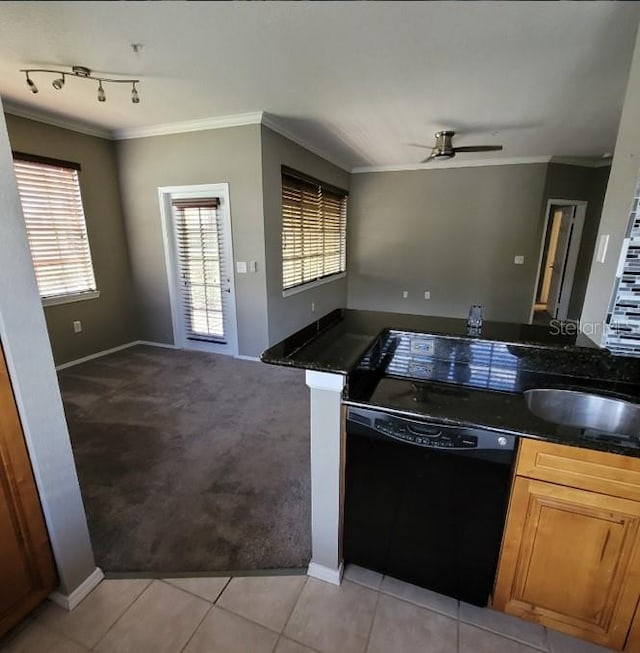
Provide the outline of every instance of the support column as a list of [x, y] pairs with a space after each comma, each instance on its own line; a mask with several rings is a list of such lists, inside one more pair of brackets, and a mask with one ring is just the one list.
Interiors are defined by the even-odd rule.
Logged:
[[312, 558], [308, 570], [308, 575], [337, 585], [341, 583], [343, 570], [342, 547], [342, 534], [344, 495], [344, 435], [342, 431], [342, 392], [346, 380], [344, 375], [312, 371], [306, 371], [306, 384], [310, 387], [311, 399], [311, 497], [312, 519]]

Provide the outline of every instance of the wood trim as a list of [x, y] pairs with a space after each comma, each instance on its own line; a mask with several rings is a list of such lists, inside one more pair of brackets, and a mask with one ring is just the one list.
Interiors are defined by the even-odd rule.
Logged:
[[624, 653], [640, 653], [640, 601], [636, 607], [636, 608], [624, 649]]
[[78, 162], [73, 162], [27, 153], [16, 151], [12, 151], [13, 158], [24, 161], [63, 168], [72, 169], [77, 171], [81, 171], [81, 166]]
[[[44, 600], [57, 584], [57, 577], [47, 531], [19, 417], [17, 410], [2, 348], [0, 346], [0, 472], [0, 480], [3, 490], [0, 495], [9, 498], [8, 508], [15, 530], [21, 540], [21, 548], [30, 580], [29, 591], [17, 599], [10, 611], [6, 613], [0, 613], [0, 635], [6, 632]], [[11, 561], [1, 561], [5, 564]]]
[[610, 453], [527, 439], [522, 439], [517, 464], [517, 475], [522, 476], [636, 501], [640, 501], [640, 459]]

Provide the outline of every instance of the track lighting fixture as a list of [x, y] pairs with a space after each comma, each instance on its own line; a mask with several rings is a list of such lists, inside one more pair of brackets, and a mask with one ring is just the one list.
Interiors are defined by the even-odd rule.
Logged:
[[45, 73], [58, 76], [52, 82], [52, 86], [57, 90], [61, 90], [65, 85], [66, 77], [71, 76], [83, 79], [90, 79], [99, 83], [97, 97], [99, 102], [106, 102], [106, 94], [103, 87], [103, 83], [123, 83], [132, 85], [131, 96], [132, 103], [136, 104], [140, 103], [140, 97], [136, 85], [141, 80], [119, 79], [92, 75], [90, 69], [82, 66], [73, 66], [70, 71], [65, 71], [45, 69], [20, 69], [26, 76], [26, 82], [30, 91], [35, 94], [38, 93], [38, 88], [30, 76], [30, 74], [37, 73]]
[[38, 89], [36, 85], [30, 78], [28, 72], [24, 71], [26, 72], [26, 81], [29, 88], [31, 92], [35, 94], [38, 93]]

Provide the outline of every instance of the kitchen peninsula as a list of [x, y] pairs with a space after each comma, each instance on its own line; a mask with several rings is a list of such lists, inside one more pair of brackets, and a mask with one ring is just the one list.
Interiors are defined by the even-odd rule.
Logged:
[[[448, 445], [492, 437], [502, 444], [513, 440], [522, 442], [515, 474], [524, 478], [517, 487], [519, 499], [526, 503], [534, 493], [533, 484], [543, 481], [542, 488], [562, 494], [569, 488], [554, 489], [566, 483], [557, 473], [544, 468], [540, 461], [560, 460], [571, 468], [575, 478], [588, 478], [584, 487], [579, 479], [570, 485], [598, 493], [600, 509], [610, 511], [595, 518], [593, 505], [585, 512], [581, 503], [572, 513], [589, 520], [588, 529], [610, 528], [611, 497], [625, 496], [627, 513], [617, 503], [615, 523], [622, 529], [610, 537], [628, 543], [615, 551], [605, 542], [611, 564], [623, 565], [633, 579], [640, 569], [627, 544], [637, 536], [640, 517], [629, 517], [640, 504], [640, 432], [617, 433], [552, 422], [535, 415], [528, 403], [528, 391], [544, 388], [564, 392], [585, 391], [629, 405], [640, 397], [640, 360], [612, 355], [578, 333], [560, 333], [543, 326], [485, 322], [479, 335], [468, 335], [466, 320], [338, 309], [262, 353], [263, 362], [304, 368], [311, 397], [312, 558], [308, 574], [339, 585], [342, 573], [345, 484], [345, 416], [354, 409], [364, 415], [373, 410], [404, 419], [427, 420], [441, 426], [438, 435], [452, 429], [456, 434]], [[636, 603], [629, 596], [637, 590], [624, 586], [616, 596], [614, 607], [599, 610], [597, 617], [581, 615], [570, 620], [532, 606], [510, 595], [522, 551], [513, 530], [513, 523], [506, 522], [511, 543], [502, 557], [510, 563], [509, 569], [501, 562], [497, 580], [504, 579], [493, 606], [617, 649], [633, 637], [632, 619]], [[425, 443], [423, 436], [397, 434], [393, 437]], [[593, 485], [594, 469], [609, 471]], [[519, 517], [519, 529], [527, 529], [526, 510]], [[609, 575], [601, 571], [600, 583], [610, 583]], [[628, 495], [630, 485], [638, 484], [637, 492]], [[614, 463], [627, 471], [612, 471]], [[631, 475], [621, 483], [620, 474]], [[640, 617], [636, 629], [640, 633]]]

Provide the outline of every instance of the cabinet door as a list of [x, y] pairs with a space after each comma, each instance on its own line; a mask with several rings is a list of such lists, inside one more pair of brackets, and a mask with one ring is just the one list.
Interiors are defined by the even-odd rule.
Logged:
[[493, 603], [496, 608], [614, 649], [622, 648], [631, 623], [640, 591], [640, 558], [637, 547], [640, 534], [640, 503], [633, 501], [519, 477], [515, 478], [496, 583]]
[[57, 581], [47, 533], [26, 447], [21, 428], [3, 355], [0, 347], [0, 636], [17, 623], [50, 593]]

